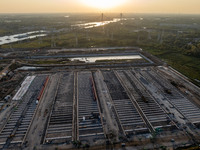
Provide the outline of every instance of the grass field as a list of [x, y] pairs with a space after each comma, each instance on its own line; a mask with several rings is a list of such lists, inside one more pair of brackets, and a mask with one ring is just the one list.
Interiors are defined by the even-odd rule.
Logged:
[[183, 54], [179, 51], [177, 50], [178, 51], [172, 50], [174, 51], [166, 50], [159, 50], [147, 48], [145, 50], [161, 59], [167, 63], [169, 65], [191, 79], [195, 84], [200, 85], [194, 80], [196, 79], [200, 80], [200, 59], [195, 57], [189, 56], [187, 56]]

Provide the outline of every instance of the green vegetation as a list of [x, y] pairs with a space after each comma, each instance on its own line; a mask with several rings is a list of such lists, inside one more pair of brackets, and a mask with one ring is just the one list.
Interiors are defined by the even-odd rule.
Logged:
[[65, 59], [61, 60], [45, 60], [33, 61], [29, 61], [30, 64], [37, 64], [42, 65], [55, 64], [64, 64], [69, 62], [71, 61], [67, 59], [63, 60]]
[[[40, 43], [40, 42], [36, 40], [34, 40], [30, 41], [32, 40], [28, 41], [29, 40], [17, 43], [12, 44], [12, 48], [41, 48], [50, 47], [49, 42], [44, 42]], [[3, 45], [0, 47], [5, 48], [10, 48], [10, 44], [6, 44], [8, 45]]]
[[9, 31], [3, 30], [5, 29], [0, 29], [0, 35], [2, 35], [8, 32]]
[[199, 58], [200, 56], [200, 41], [199, 43], [191, 44], [190, 44], [185, 47], [185, 51], [184, 52], [186, 55], [195, 57]]
[[186, 76], [190, 78], [194, 82], [196, 81], [193, 79], [196, 79], [200, 80], [200, 59], [198, 57], [188, 56], [178, 50], [178, 49], [173, 51], [167, 50], [162, 50], [154, 48], [150, 49], [149, 47], [145, 49], [147, 51], [158, 57], [177, 70], [182, 73]]

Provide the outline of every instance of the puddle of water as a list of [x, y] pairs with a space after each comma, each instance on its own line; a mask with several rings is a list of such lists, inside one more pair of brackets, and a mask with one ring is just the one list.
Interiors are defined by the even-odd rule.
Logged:
[[110, 60], [129, 60], [140, 59], [144, 59], [139, 55], [132, 55], [128, 56], [110, 56], [96, 57], [82, 57], [72, 58], [69, 60], [74, 61], [82, 61], [88, 63], [93, 63], [97, 61]]

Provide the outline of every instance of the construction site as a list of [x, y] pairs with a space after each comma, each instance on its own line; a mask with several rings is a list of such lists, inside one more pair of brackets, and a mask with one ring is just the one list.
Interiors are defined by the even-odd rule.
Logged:
[[[115, 50], [108, 50], [111, 52], [99, 55], [98, 50], [91, 55], [87, 54], [76, 56], [74, 54], [60, 55], [62, 59], [66, 57], [74, 63], [70, 62], [66, 65], [44, 65], [33, 65], [34, 68], [19, 69], [15, 70], [15, 74], [20, 74], [23, 78], [17, 83], [16, 88], [8, 98], [1, 105], [0, 122], [0, 149], [76, 149], [80, 148], [91, 149], [156, 149], [173, 149], [191, 146], [198, 147], [200, 143], [200, 88], [191, 83], [189, 79], [178, 72], [163, 62], [139, 49], [134, 50], [127, 48], [124, 53], [120, 52], [112, 52]], [[28, 58], [20, 58], [29, 60], [42, 59], [58, 59], [58, 57], [52, 55], [50, 56], [32, 56]], [[119, 56], [124, 58], [115, 59]]]

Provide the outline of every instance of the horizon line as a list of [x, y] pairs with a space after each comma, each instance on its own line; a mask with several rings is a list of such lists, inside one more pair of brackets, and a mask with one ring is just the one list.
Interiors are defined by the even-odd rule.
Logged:
[[154, 12], [105, 12], [101, 11], [103, 12], [0, 12], [0, 14], [68, 14], [66, 13], [70, 14], [68, 13], [73, 14], [97, 14], [101, 13], [114, 14], [120, 13], [127, 14], [151, 14], [166, 15], [200, 15], [200, 13], [172, 13], [168, 12], [170, 13]]

